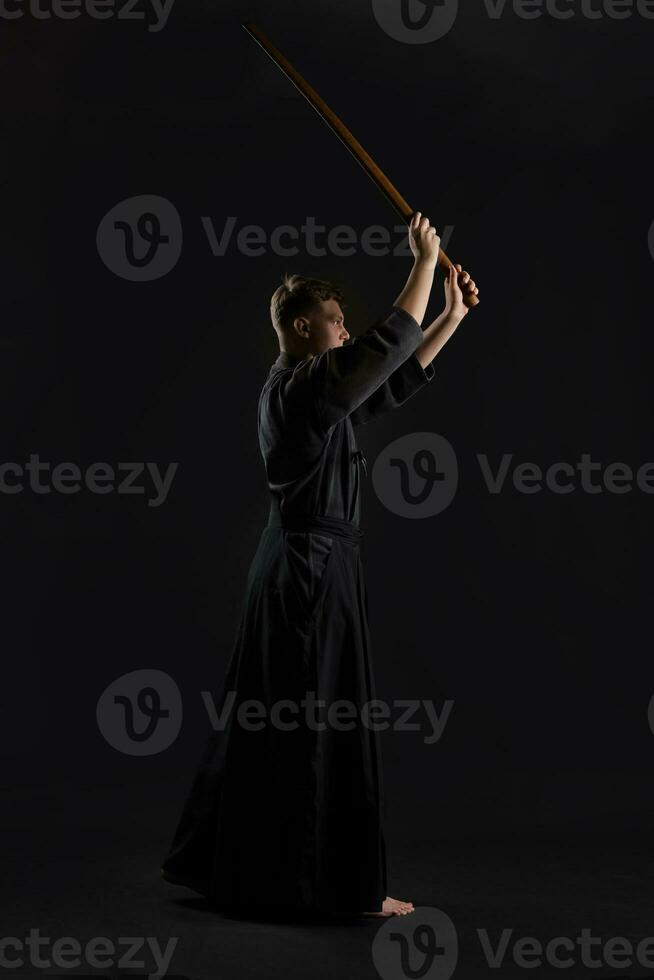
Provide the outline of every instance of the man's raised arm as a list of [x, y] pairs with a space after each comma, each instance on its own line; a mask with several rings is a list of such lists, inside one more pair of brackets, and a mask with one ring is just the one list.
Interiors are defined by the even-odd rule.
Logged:
[[[360, 406], [403, 363], [413, 354], [423, 340], [421, 325], [426, 311], [438, 257], [440, 238], [427, 219], [418, 213], [413, 217], [409, 230], [409, 239], [414, 258], [414, 264], [405, 286], [395, 302], [392, 313], [351, 343], [330, 349], [314, 356], [295, 370], [293, 380], [301, 385], [303, 380], [310, 382], [322, 429], [326, 431]], [[288, 395], [294, 383], [289, 382]]]
[[[469, 307], [464, 301], [464, 292], [478, 294], [478, 289], [470, 274], [457, 265], [449, 270], [445, 283], [446, 304], [443, 313], [423, 331], [423, 339], [413, 354], [398, 367], [375, 392], [349, 415], [353, 425], [362, 425], [402, 405], [434, 377], [434, 368], [432, 362], [468, 312]], [[458, 282], [458, 273], [461, 277], [461, 287]]]
[[421, 216], [421, 212], [416, 212], [409, 225], [409, 240], [414, 259], [414, 265], [406, 284], [394, 305], [405, 310], [421, 325], [427, 308], [440, 248], [440, 239], [434, 227], [430, 225], [428, 218]]

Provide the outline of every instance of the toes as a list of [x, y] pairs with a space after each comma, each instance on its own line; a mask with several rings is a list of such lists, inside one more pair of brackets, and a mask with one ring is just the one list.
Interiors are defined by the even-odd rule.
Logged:
[[414, 908], [413, 903], [399, 900], [387, 896], [385, 904], [388, 902], [389, 914], [396, 915], [404, 915], [409, 914], [415, 911]]

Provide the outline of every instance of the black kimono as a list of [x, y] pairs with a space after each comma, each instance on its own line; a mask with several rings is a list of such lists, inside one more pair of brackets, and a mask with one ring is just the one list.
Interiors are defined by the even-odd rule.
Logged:
[[[271, 369], [259, 398], [258, 437], [272, 497], [270, 516], [250, 568], [238, 634], [223, 686], [215, 697], [218, 714], [232, 691], [233, 705], [224, 729], [211, 734], [162, 872], [164, 877], [213, 897], [225, 909], [351, 912], [378, 911], [387, 894], [379, 735], [362, 721], [361, 706], [375, 698], [367, 619], [367, 603], [360, 552], [359, 505], [363, 459], [352, 429], [401, 404], [434, 376], [433, 366], [423, 369], [415, 354], [423, 333], [415, 318], [395, 307], [388, 317], [348, 344], [302, 361], [282, 351]], [[238, 707], [251, 700], [258, 702], [245, 717], [247, 724], [236, 716]]]

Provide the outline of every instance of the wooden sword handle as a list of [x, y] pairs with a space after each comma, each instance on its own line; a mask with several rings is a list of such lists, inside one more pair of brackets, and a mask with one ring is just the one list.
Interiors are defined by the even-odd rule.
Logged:
[[[408, 224], [415, 212], [379, 167], [349, 130], [312, 87], [271, 42], [255, 24], [247, 22], [241, 25], [261, 47], [304, 97], [335, 134], [376, 185], [403, 220]], [[441, 248], [438, 257], [438, 265], [447, 273], [453, 264]], [[480, 303], [477, 295], [463, 291], [464, 302], [469, 309]]]

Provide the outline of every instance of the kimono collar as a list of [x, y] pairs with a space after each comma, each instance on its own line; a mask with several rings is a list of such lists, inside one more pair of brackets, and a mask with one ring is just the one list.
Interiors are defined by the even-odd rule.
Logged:
[[281, 351], [277, 359], [274, 363], [273, 367], [280, 369], [285, 369], [294, 367], [304, 359], [285, 351]]

